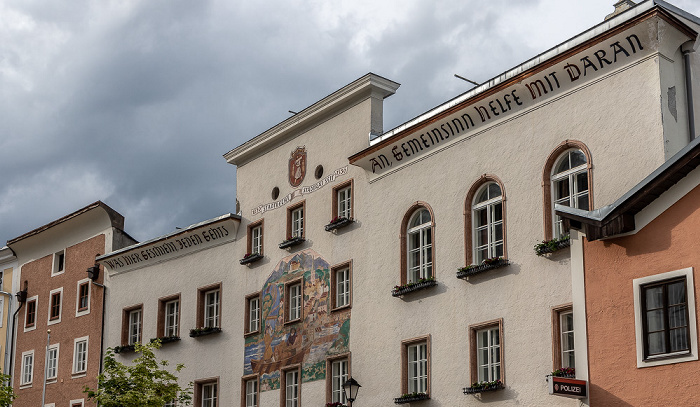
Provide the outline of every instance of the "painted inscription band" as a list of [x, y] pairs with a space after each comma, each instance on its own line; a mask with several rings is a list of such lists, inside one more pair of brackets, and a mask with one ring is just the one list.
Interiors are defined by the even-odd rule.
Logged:
[[260, 205], [257, 207], [252, 209], [252, 215], [263, 214], [268, 211], [283, 207], [294, 199], [298, 197], [312, 193], [322, 188], [328, 184], [335, 181], [339, 177], [347, 174], [348, 170], [348, 166], [345, 166], [334, 171], [334, 172], [323, 179], [311, 185], [301, 187], [301, 188], [293, 191], [278, 201]]

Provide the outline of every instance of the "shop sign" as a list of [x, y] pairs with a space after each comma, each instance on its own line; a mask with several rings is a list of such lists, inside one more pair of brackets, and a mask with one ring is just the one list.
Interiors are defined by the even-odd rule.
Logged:
[[587, 397], [587, 381], [583, 380], [551, 376], [548, 378], [549, 384], [549, 394], [572, 398], [583, 398]]

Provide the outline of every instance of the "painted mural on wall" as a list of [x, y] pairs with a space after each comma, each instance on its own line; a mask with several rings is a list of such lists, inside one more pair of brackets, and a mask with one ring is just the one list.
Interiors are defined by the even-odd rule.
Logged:
[[[285, 258], [278, 263], [262, 288], [261, 323], [261, 332], [246, 338], [245, 345], [244, 374], [260, 374], [260, 391], [274, 390], [280, 388], [280, 370], [289, 365], [301, 364], [303, 382], [326, 379], [326, 357], [348, 352], [349, 339], [350, 311], [346, 311], [331, 313], [330, 290], [330, 264], [314, 250], [307, 249]], [[301, 281], [303, 285], [301, 321], [285, 324], [285, 283]]]

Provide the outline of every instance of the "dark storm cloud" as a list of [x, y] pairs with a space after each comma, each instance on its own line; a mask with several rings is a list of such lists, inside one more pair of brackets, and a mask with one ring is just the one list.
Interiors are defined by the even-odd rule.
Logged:
[[[141, 241], [235, 209], [235, 170], [220, 155], [289, 117], [288, 110], [298, 111], [370, 71], [402, 83], [401, 89], [385, 103], [385, 131], [471, 88], [453, 77], [454, 72], [478, 81], [487, 80], [602, 20], [614, 1], [598, 0], [564, 7], [560, 1], [466, 1], [336, 2], [245, 2], [170, 0], [49, 3], [26, 0], [10, 0], [0, 4], [3, 23], [0, 27], [0, 166], [0, 238], [3, 242], [100, 199], [126, 216], [126, 230]], [[550, 26], [557, 26], [544, 41], [527, 36]], [[558, 21], [574, 18], [575, 25]]]

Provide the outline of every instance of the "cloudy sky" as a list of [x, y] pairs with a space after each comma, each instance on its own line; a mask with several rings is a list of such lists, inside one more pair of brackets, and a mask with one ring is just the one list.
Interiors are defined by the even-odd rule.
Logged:
[[[74, 0], [68, 1], [0, 0], [0, 244], [100, 199], [126, 217], [126, 231], [141, 241], [235, 210], [235, 170], [221, 155], [290, 116], [288, 110], [298, 111], [370, 71], [403, 84], [385, 103], [385, 126], [386, 131], [469, 89], [470, 85], [452, 76], [456, 73], [481, 83], [601, 22], [613, 9], [614, 0], [267, 0]], [[674, 4], [700, 16], [698, 0], [674, 0]]]

